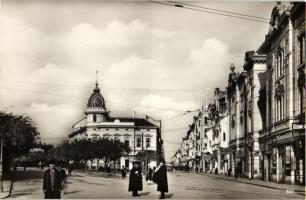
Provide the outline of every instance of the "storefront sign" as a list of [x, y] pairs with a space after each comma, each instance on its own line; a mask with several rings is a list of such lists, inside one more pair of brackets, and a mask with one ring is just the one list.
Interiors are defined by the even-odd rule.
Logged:
[[304, 124], [302, 123], [292, 123], [292, 129], [295, 130], [304, 130]]
[[276, 142], [290, 141], [294, 141], [293, 140], [300, 137], [300, 133], [298, 132], [289, 132], [283, 135], [277, 135], [275, 138]]

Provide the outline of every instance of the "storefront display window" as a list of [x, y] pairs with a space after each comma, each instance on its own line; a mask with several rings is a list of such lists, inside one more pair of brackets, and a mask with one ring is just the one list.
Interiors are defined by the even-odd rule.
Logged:
[[291, 174], [291, 146], [286, 146], [286, 153], [285, 168], [285, 172], [286, 176], [290, 176]]

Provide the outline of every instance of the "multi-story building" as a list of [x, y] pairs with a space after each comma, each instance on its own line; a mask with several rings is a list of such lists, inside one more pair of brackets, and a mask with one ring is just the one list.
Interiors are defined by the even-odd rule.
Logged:
[[72, 126], [73, 130], [69, 137], [70, 141], [74, 140], [87, 139], [96, 140], [100, 138], [115, 139], [122, 141], [130, 147], [131, 151], [120, 158], [120, 162], [117, 162], [118, 167], [124, 165], [127, 169], [131, 169], [133, 161], [137, 159], [136, 155], [140, 152], [152, 152], [156, 155], [155, 158], [146, 158], [146, 165], [156, 166], [157, 162], [162, 156], [159, 152], [163, 152], [158, 148], [161, 148], [160, 140], [161, 142], [159, 127], [153, 124], [145, 119], [133, 117], [131, 118], [115, 117], [111, 117], [108, 110], [106, 109], [106, 105], [97, 83], [93, 91], [93, 92], [88, 101], [84, 114], [87, 116]]
[[282, 183], [301, 184], [305, 184], [305, 82], [305, 6], [304, 2], [293, 3], [283, 2], [278, 2], [272, 11], [270, 23], [270, 29], [262, 45], [259, 47], [258, 52], [266, 54], [267, 58], [266, 81], [266, 126], [260, 138], [261, 148], [263, 159], [262, 167], [264, 172], [263, 177], [264, 180]]
[[217, 154], [218, 162], [217, 166], [218, 168], [218, 172], [222, 174], [228, 174], [230, 156], [229, 158], [229, 124], [226, 99], [227, 99], [225, 91], [221, 91], [219, 88], [215, 88], [215, 94], [214, 92], [216, 109], [215, 111], [217, 116], [217, 138], [216, 136], [217, 141], [218, 142], [214, 143], [218, 145]]
[[[227, 91], [228, 101], [228, 106], [229, 128], [229, 136], [230, 136], [229, 140], [230, 162], [230, 168], [234, 169], [238, 166], [241, 170], [241, 173], [244, 173], [245, 157], [245, 153], [246, 147], [245, 149], [244, 124], [245, 107], [244, 88], [244, 74], [242, 73], [240, 74], [235, 72], [235, 67], [232, 63], [230, 67], [231, 72], [229, 75]], [[233, 175], [235, 170], [231, 170]]]
[[262, 170], [260, 166], [260, 160], [261, 154], [259, 146], [259, 138], [262, 133], [262, 128], [266, 126], [265, 123], [266, 116], [265, 115], [265, 111], [266, 107], [265, 103], [266, 101], [265, 97], [266, 79], [265, 68], [266, 70], [266, 56], [254, 52], [254, 51], [246, 52], [245, 57], [244, 70], [242, 74], [243, 75], [245, 87], [242, 95], [241, 95], [244, 100], [244, 107], [241, 112], [241, 115], [245, 138], [245, 164], [244, 173], [246, 177], [260, 179], [262, 176]]
[[235, 73], [235, 67], [232, 63], [225, 95], [219, 90], [215, 88], [215, 102], [202, 111], [195, 119], [196, 129], [200, 127], [199, 135], [195, 129], [195, 135], [201, 137], [197, 144], [200, 148], [201, 156], [200, 166], [205, 171], [212, 171], [216, 169], [220, 172], [226, 173], [230, 167], [233, 175], [236, 169], [240, 169], [240, 175], [247, 177], [282, 183], [299, 184], [305, 185], [305, 110], [306, 100], [305, 95], [306, 91], [305, 80], [305, 2], [278, 2], [272, 11], [270, 23], [270, 28], [265, 40], [256, 52], [252, 51], [246, 52], [242, 73]]

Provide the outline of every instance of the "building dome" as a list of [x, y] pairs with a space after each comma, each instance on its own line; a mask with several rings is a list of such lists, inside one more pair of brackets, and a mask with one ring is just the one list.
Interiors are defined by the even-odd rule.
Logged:
[[102, 109], [102, 108], [106, 110], [104, 98], [103, 97], [98, 86], [98, 82], [96, 82], [95, 87], [92, 94], [89, 99], [87, 105], [88, 108], [95, 108]]

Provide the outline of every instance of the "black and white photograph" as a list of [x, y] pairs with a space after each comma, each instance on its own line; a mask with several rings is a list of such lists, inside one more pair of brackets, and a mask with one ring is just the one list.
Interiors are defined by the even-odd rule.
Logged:
[[306, 100], [305, 67], [305, 1], [207, 0], [182, 0], [176, 1], [154, 0], [0, 0], [0, 199], [305, 199], [305, 122]]

